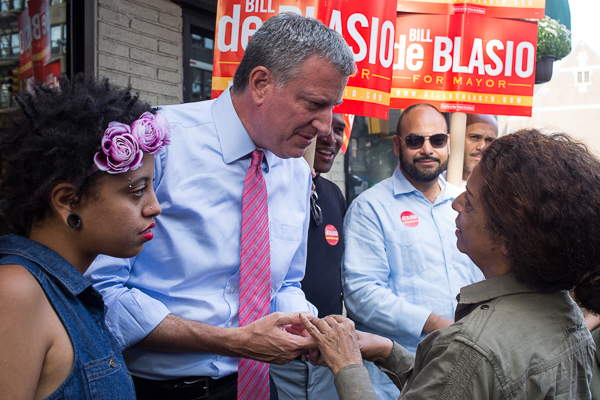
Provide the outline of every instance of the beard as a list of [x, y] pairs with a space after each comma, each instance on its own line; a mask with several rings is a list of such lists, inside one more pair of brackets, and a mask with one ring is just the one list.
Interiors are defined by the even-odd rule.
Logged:
[[[448, 162], [448, 158], [442, 163], [440, 159], [436, 157], [422, 156], [424, 157], [416, 157], [412, 160], [409, 160], [404, 157], [403, 151], [400, 151], [399, 161], [402, 169], [407, 175], [416, 180], [422, 182], [431, 182], [438, 179], [439, 175], [447, 169]], [[438, 167], [431, 170], [420, 170], [416, 163], [422, 160], [432, 160], [438, 162]]]

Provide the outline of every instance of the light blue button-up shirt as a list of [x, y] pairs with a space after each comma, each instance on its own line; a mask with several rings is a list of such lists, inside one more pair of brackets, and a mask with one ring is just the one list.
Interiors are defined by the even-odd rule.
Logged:
[[[103, 295], [107, 309], [107, 325], [123, 349], [130, 347], [145, 337], [170, 313], [189, 319], [220, 327], [238, 327], [241, 203], [244, 177], [250, 164], [250, 153], [256, 148], [237, 115], [228, 89], [217, 100], [166, 107], [160, 110], [172, 124], [172, 141], [155, 160], [155, 191], [162, 208], [162, 214], [156, 218], [155, 236], [138, 256], [130, 259], [118, 259], [100, 255], [85, 275]], [[268, 194], [271, 272], [271, 311], [293, 312], [309, 310], [316, 314], [316, 310], [306, 299], [299, 286], [305, 270], [311, 177], [308, 165], [303, 159], [281, 159], [266, 149], [262, 168]], [[123, 353], [129, 369], [136, 375], [150, 379], [167, 379], [190, 376], [222, 377], [237, 371], [238, 358], [206, 354], [157, 352], [131, 347]]]
[[348, 314], [356, 323], [356, 328], [388, 337], [415, 354], [417, 344], [427, 335], [422, 334], [423, 327], [431, 312], [453, 320], [457, 296], [461, 287], [484, 279], [483, 275], [467, 256], [459, 252], [456, 246], [455, 221], [457, 214], [451, 207], [452, 201], [461, 193], [460, 189], [447, 183], [441, 176], [438, 181], [442, 191], [433, 204], [405, 178], [398, 166], [393, 175], [362, 194], [351, 205], [345, 217], [345, 250], [343, 270], [343, 289]]

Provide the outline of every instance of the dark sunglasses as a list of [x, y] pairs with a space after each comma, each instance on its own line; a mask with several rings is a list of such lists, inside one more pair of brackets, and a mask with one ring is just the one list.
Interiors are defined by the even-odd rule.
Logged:
[[434, 148], [444, 148], [447, 144], [448, 138], [448, 134], [436, 134], [426, 137], [419, 134], [409, 134], [405, 139], [407, 148], [413, 150], [421, 149], [425, 142], [425, 140], [429, 140], [430, 145]]

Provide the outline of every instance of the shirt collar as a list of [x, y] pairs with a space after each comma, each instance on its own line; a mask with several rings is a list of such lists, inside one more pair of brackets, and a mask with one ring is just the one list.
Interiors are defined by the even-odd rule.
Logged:
[[[217, 134], [221, 147], [224, 163], [229, 164], [250, 155], [257, 147], [250, 137], [238, 115], [233, 105], [230, 90], [232, 88], [227, 88], [215, 101], [212, 106], [211, 110]], [[276, 163], [278, 158], [270, 150], [262, 149], [265, 155], [264, 159], [268, 172], [270, 167]]]
[[[393, 188], [395, 197], [396, 195], [406, 194], [418, 191], [406, 178], [402, 172], [398, 164], [392, 176]], [[446, 181], [441, 174], [438, 178], [438, 183], [440, 187], [441, 191], [440, 195], [436, 198], [435, 203], [438, 204], [448, 199], [452, 200], [457, 196], [452, 196], [452, 194], [447, 190], [448, 186]]]
[[37, 242], [12, 234], [4, 236], [0, 241], [0, 254], [20, 256], [40, 266], [50, 275], [56, 280], [60, 282], [72, 295], [77, 296], [90, 286], [91, 282], [84, 278], [82, 274], [73, 266], [61, 256], [49, 248]]
[[520, 293], [531, 293], [541, 291], [533, 289], [526, 285], [517, 281], [513, 272], [504, 274], [481, 281], [461, 288], [458, 298], [460, 304], [476, 304], [490, 300], [498, 297]]

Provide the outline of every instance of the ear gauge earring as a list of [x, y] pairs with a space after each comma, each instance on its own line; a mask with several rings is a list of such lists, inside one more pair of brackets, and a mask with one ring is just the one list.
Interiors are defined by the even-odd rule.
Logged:
[[75, 229], [79, 227], [81, 224], [81, 218], [78, 214], [73, 212], [74, 213], [70, 213], [67, 218], [67, 222], [68, 226]]

